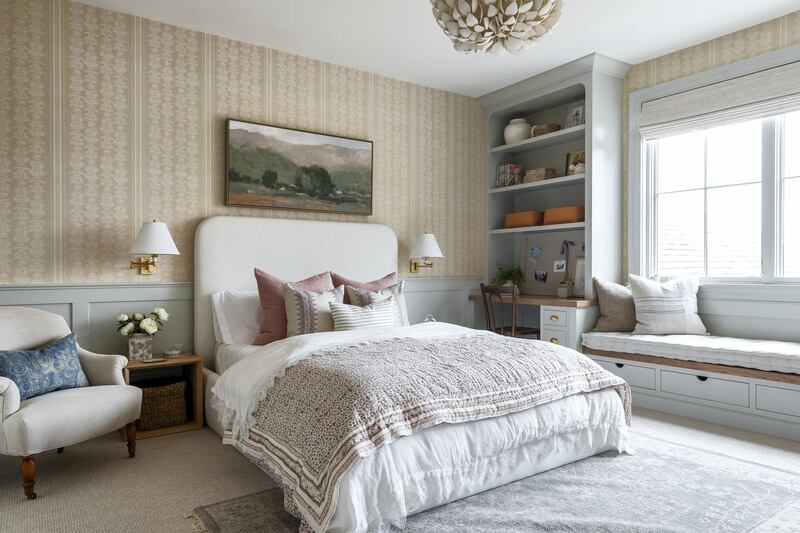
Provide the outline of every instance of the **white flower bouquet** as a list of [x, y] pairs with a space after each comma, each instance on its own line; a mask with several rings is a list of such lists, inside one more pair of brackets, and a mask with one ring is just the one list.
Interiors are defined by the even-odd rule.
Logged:
[[122, 314], [117, 317], [117, 331], [123, 336], [129, 337], [138, 333], [145, 334], [151, 336], [155, 335], [164, 325], [169, 319], [169, 315], [164, 308], [157, 308], [147, 315], [140, 313], [134, 313], [130, 315]]

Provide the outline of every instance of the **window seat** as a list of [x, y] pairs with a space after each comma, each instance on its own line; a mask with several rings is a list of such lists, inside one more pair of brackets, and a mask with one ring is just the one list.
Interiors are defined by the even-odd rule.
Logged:
[[663, 358], [748, 368], [772, 372], [800, 374], [800, 343], [711, 336], [689, 335], [635, 335], [628, 333], [611, 333], [592, 332], [583, 334], [583, 346], [591, 350], [655, 356]]
[[655, 336], [637, 336], [627, 333], [583, 333], [583, 352], [604, 368], [626, 380], [632, 389], [634, 405], [800, 441], [800, 343], [744, 339], [727, 337], [683, 335]]

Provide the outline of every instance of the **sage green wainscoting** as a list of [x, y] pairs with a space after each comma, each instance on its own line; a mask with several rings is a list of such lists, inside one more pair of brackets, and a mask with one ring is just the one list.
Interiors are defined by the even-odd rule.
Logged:
[[[126, 339], [116, 333], [116, 318], [120, 313], [148, 312], [157, 307], [164, 307], [171, 314], [166, 328], [156, 335], [154, 341], [154, 352], [158, 353], [170, 348], [176, 343], [183, 343], [185, 351], [191, 351], [193, 347], [193, 283], [181, 283], [103, 284], [99, 285], [16, 285], [0, 286], [0, 306], [31, 306], [62, 315], [78, 336], [80, 344], [87, 349], [102, 353], [127, 353]], [[411, 323], [422, 322], [429, 313], [438, 320], [472, 327], [482, 324], [483, 317], [474, 315], [479, 309], [468, 303], [469, 292], [478, 289], [482, 278], [465, 277], [419, 278], [407, 278], [405, 289]]]

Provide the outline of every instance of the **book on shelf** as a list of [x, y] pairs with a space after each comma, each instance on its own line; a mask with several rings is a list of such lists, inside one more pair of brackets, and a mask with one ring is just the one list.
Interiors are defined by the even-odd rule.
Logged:
[[522, 165], [514, 164], [506, 164], [497, 166], [496, 181], [496, 188], [505, 187], [523, 183], [523, 170]]

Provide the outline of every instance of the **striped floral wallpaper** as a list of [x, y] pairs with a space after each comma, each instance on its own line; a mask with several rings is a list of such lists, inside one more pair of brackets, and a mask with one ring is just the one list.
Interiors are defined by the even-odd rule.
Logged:
[[[800, 44], [800, 10], [788, 15], [733, 33], [635, 65], [627, 74], [624, 81], [623, 124], [623, 205], [628, 206], [628, 155], [627, 151], [629, 99], [629, 93], [642, 89], [753, 57], [785, 47]], [[626, 206], [623, 216], [623, 268], [627, 278], [627, 259], [628, 211]]]
[[[0, 283], [88, 283], [192, 280], [193, 230], [204, 217], [218, 214], [379, 222], [393, 227], [400, 241], [400, 271], [406, 272], [408, 250], [418, 232], [434, 231], [447, 257], [436, 265], [435, 275], [464, 276], [484, 274], [484, 114], [477, 100], [268, 49], [63, 0], [0, 0], [0, 114], [3, 118], [0, 139]], [[374, 140], [374, 215], [370, 217], [224, 207], [224, 119], [229, 117]], [[127, 251], [142, 221], [154, 218], [167, 222], [183, 255], [164, 259], [155, 277], [140, 278], [127, 268]]]

